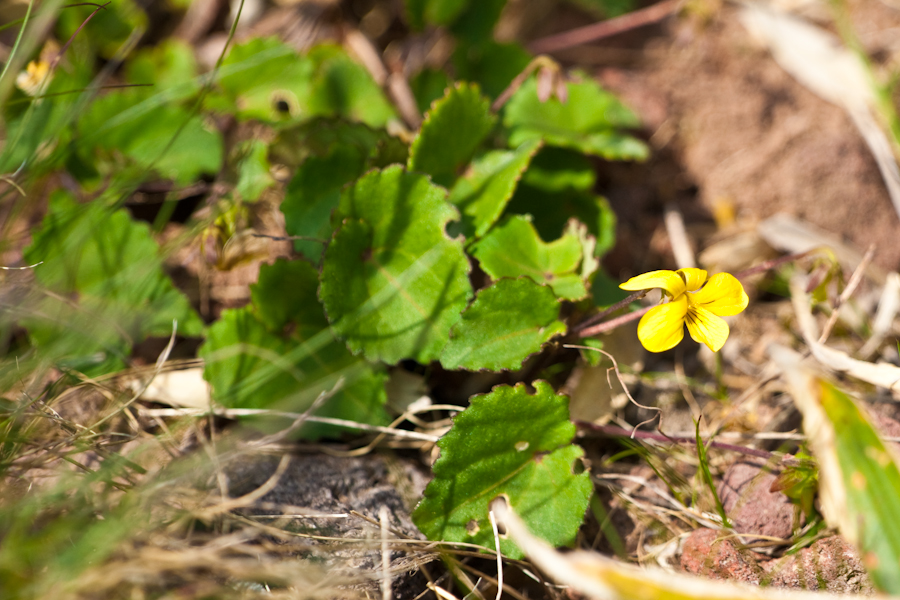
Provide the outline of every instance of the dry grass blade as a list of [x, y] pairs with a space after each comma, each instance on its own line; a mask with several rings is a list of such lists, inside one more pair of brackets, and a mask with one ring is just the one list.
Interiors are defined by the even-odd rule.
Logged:
[[801, 333], [815, 359], [824, 366], [836, 372], [843, 373], [860, 380], [894, 391], [900, 390], [900, 367], [887, 363], [873, 363], [852, 358], [845, 352], [828, 347], [818, 342], [819, 335], [816, 323], [811, 311], [809, 295], [805, 292], [807, 284], [805, 276], [797, 275], [791, 279], [790, 286], [792, 301]]
[[860, 357], [867, 358], [877, 351], [881, 344], [889, 333], [900, 308], [900, 273], [893, 272], [888, 274], [882, 293], [875, 316], [872, 322], [872, 331], [871, 335], [859, 352]]

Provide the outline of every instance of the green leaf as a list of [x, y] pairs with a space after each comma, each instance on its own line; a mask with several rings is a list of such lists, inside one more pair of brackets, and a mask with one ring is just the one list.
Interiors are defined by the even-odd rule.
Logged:
[[583, 154], [563, 148], [549, 146], [542, 148], [533, 160], [523, 179], [523, 183], [548, 192], [561, 192], [569, 189], [585, 191], [590, 191], [594, 188], [596, 181], [596, 171], [590, 160]]
[[177, 38], [168, 38], [157, 45], [139, 50], [126, 66], [126, 78], [130, 84], [152, 84], [153, 93], [168, 92], [170, 99], [191, 96], [200, 90], [199, 72], [192, 47]]
[[[803, 429], [819, 467], [819, 506], [829, 526], [838, 528], [842, 536], [856, 548], [877, 589], [892, 596], [900, 593], [900, 543], [900, 462], [895, 449], [884, 442], [866, 414], [853, 398], [802, 362], [803, 357], [791, 350], [775, 345], [769, 352], [773, 360], [780, 367], [787, 382], [794, 402], [803, 417]], [[792, 280], [791, 289], [797, 287]]]
[[449, 185], [455, 179], [458, 169], [469, 161], [482, 141], [492, 129], [495, 119], [490, 110], [490, 102], [480, 94], [478, 86], [461, 83], [449, 89], [443, 98], [435, 102], [427, 114], [418, 134], [411, 145], [408, 166], [409, 170], [427, 173], [440, 185]]
[[452, 81], [444, 70], [426, 68], [421, 71], [411, 78], [410, 82], [410, 86], [416, 101], [419, 112], [424, 114], [430, 108], [431, 104], [444, 96], [448, 88], [452, 86]]
[[296, 338], [309, 339], [328, 327], [328, 323], [316, 295], [318, 284], [318, 272], [313, 266], [301, 260], [291, 261], [281, 258], [270, 264], [261, 265], [257, 283], [250, 287], [252, 305], [254, 314], [270, 332], [281, 333], [289, 326], [296, 329]]
[[298, 118], [303, 117], [301, 99], [309, 98], [315, 66], [307, 57], [301, 57], [294, 49], [274, 38], [254, 38], [245, 43], [234, 46], [224, 60], [220, 69], [218, 82], [228, 100], [232, 103], [236, 116], [240, 119], [254, 119], [277, 122], [292, 116]]
[[[569, 420], [566, 396], [554, 394], [552, 387], [544, 381], [535, 381], [536, 393], [530, 396], [524, 383], [514, 387], [500, 386], [488, 395], [473, 397], [468, 409], [454, 417], [453, 428], [437, 443], [442, 453], [433, 468], [434, 480], [428, 485], [423, 499], [413, 513], [413, 521], [429, 539], [478, 544], [493, 549], [495, 544], [487, 506], [496, 496], [505, 495], [511, 507], [527, 524], [531, 532], [555, 546], [571, 544], [582, 522], [593, 488], [588, 473], [573, 474], [573, 465], [583, 454], [580, 448], [570, 444], [576, 429]], [[511, 540], [500, 538], [500, 551], [511, 558], [522, 558], [522, 552]]]
[[[104, 58], [109, 59], [122, 52], [127, 46], [129, 38], [146, 30], [148, 22], [147, 15], [134, 0], [120, 0], [106, 6], [87, 20], [97, 7], [93, 5], [83, 6], [72, 6], [60, 11], [57, 25], [58, 39], [65, 40], [77, 34], [77, 42], [95, 47], [97, 52]], [[140, 38], [139, 34], [133, 41], [137, 42]]]
[[93, 56], [89, 65], [80, 56], [70, 54], [56, 68], [46, 90], [47, 97], [36, 103], [17, 88], [13, 93], [14, 97], [3, 106], [3, 116], [5, 120], [5, 142], [0, 153], [0, 172], [5, 173], [21, 170], [26, 171], [35, 180], [61, 166], [65, 159], [71, 158], [72, 123], [77, 120], [81, 110], [79, 103], [94, 95], [88, 91], [78, 94], [70, 91], [87, 88], [94, 75]]
[[[341, 188], [359, 177], [369, 168], [383, 166], [405, 160], [407, 149], [401, 142], [382, 131], [376, 131], [364, 125], [332, 120], [318, 120], [303, 126], [285, 131], [276, 142], [273, 153], [281, 163], [290, 164], [303, 161], [288, 186], [281, 209], [285, 216], [287, 232], [291, 235], [328, 240], [332, 235], [331, 213], [337, 207]], [[316, 262], [320, 259], [324, 245], [314, 241], [296, 240], [294, 245], [297, 252]]]
[[447, 369], [488, 370], [495, 371], [520, 369], [525, 358], [539, 351], [542, 345], [553, 337], [565, 332], [566, 326], [557, 319], [559, 312], [559, 301], [548, 287], [539, 285], [527, 278], [501, 279], [489, 287], [480, 291], [472, 304], [462, 315], [460, 320], [451, 330], [451, 338], [441, 357], [442, 366]]
[[268, 158], [268, 144], [261, 140], [248, 140], [239, 145], [238, 150], [241, 154], [238, 164], [238, 178], [235, 189], [240, 198], [245, 201], [252, 202], [258, 200], [264, 191], [275, 183], [270, 173], [270, 166]]
[[[303, 163], [288, 186], [281, 207], [285, 217], [286, 230], [290, 235], [309, 237], [327, 240], [332, 233], [331, 220], [332, 211], [338, 206], [341, 187], [361, 176], [365, 166], [363, 159], [352, 147], [337, 146], [332, 153], [323, 157], [312, 156]], [[297, 240], [294, 247], [298, 252], [314, 261], [319, 261], [325, 244], [314, 241]]]
[[598, 240], [594, 255], [600, 257], [611, 249], [615, 244], [616, 216], [605, 198], [592, 193], [572, 188], [566, 188], [558, 192], [553, 193], [528, 185], [523, 181], [518, 186], [514, 196], [507, 206], [507, 213], [531, 215], [540, 235], [546, 238], [556, 237], [564, 230], [569, 220], [574, 217], [588, 226], [588, 232]]
[[381, 88], [362, 65], [353, 60], [340, 46], [323, 44], [313, 47], [308, 56], [316, 66], [309, 103], [309, 110], [312, 115], [333, 116], [341, 116], [376, 127], [383, 127], [391, 120], [396, 118], [396, 113]]
[[[364, 68], [347, 55], [339, 46], [324, 44], [314, 47], [307, 55], [301, 56], [289, 46], [273, 38], [253, 40], [234, 47], [223, 62], [219, 82], [226, 100], [239, 118], [277, 122], [289, 119], [307, 119], [319, 116], [341, 116], [377, 127], [383, 126], [396, 115], [381, 89]], [[221, 105], [222, 110], [229, 111], [229, 105]]]
[[462, 213], [463, 231], [467, 237], [482, 237], [498, 219], [512, 196], [523, 173], [527, 169], [532, 158], [540, 147], [541, 141], [530, 141], [514, 151], [491, 151], [474, 160], [469, 169], [456, 183], [450, 192], [449, 201], [459, 207]]
[[[386, 424], [389, 420], [383, 408], [387, 398], [383, 387], [388, 377], [383, 370], [352, 356], [331, 332], [316, 296], [319, 272], [306, 262], [280, 259], [273, 264], [261, 267], [258, 283], [251, 287], [252, 306], [223, 312], [222, 317], [210, 327], [206, 343], [199, 350], [206, 363], [204, 377], [212, 384], [215, 400], [229, 407], [267, 408], [295, 412], [305, 411], [321, 392], [331, 389], [342, 376], [345, 381], [343, 387], [314, 414], [365, 423]], [[305, 438], [338, 437], [348, 429], [309, 423], [301, 428], [298, 435]], [[264, 423], [266, 428], [275, 427], [274, 423]], [[282, 428], [288, 424], [280, 422]]]
[[[480, 44], [470, 43], [457, 45], [451, 58], [458, 79], [478, 83], [485, 94], [492, 98], [497, 98], [509, 85], [529, 64], [533, 57], [524, 47], [515, 43], [499, 43], [488, 40]], [[460, 28], [464, 27], [465, 23], [460, 23]], [[489, 0], [483, 4], [492, 4]]]
[[106, 169], [112, 172], [121, 170], [115, 159], [121, 154], [141, 169], [152, 169], [163, 177], [182, 183], [194, 181], [201, 175], [216, 173], [220, 170], [223, 156], [223, 144], [220, 134], [207, 128], [200, 117], [189, 113], [178, 106], [163, 104], [161, 98], [149, 97], [138, 88], [109, 93], [93, 102], [78, 124], [80, 153], [92, 153], [107, 164]]
[[283, 128], [270, 148], [270, 155], [274, 161], [292, 167], [299, 165], [310, 155], [323, 156], [331, 153], [339, 146], [352, 147], [358, 154], [366, 159], [370, 167], [382, 167], [392, 164], [405, 163], [408, 155], [408, 148], [403, 142], [383, 130], [375, 129], [361, 123], [350, 122], [340, 118], [322, 117], [296, 125]]
[[635, 0], [568, 0], [573, 4], [577, 5], [591, 13], [598, 19], [606, 19], [621, 16], [636, 9]]
[[469, 264], [459, 239], [449, 239], [444, 231], [448, 221], [458, 218], [457, 210], [445, 201], [445, 192], [429, 182], [426, 176], [406, 172], [398, 165], [370, 172], [342, 193], [334, 221], [343, 223], [325, 252], [320, 295], [333, 328], [354, 353], [363, 352], [368, 359], [394, 363], [407, 357], [425, 363], [438, 358], [451, 328], [473, 293], [468, 278]]
[[407, 17], [413, 29], [420, 30], [427, 24], [432, 25], [447, 25], [451, 23], [468, 7], [472, 0], [406, 0]]
[[[821, 447], [828, 442], [824, 439], [819, 443], [810, 442], [822, 462], [826, 453], [829, 459], [836, 459], [846, 504], [839, 518], [840, 530], [860, 551], [860, 555], [877, 588], [888, 594], [900, 594], [900, 571], [894, 566], [900, 563], [900, 473], [895, 452], [887, 447], [867, 418], [849, 395], [824, 380], [820, 384], [819, 402], [833, 434], [835, 456]], [[822, 479], [836, 474], [823, 465]], [[807, 429], [807, 411], [804, 410], [804, 429]]]
[[634, 128], [640, 125], [638, 118], [613, 95], [603, 90], [595, 81], [591, 80], [568, 84], [568, 101], [562, 104], [556, 96], [544, 102], [538, 100], [536, 78], [530, 78], [513, 96], [505, 108], [504, 125], [509, 131], [509, 143], [514, 147], [527, 140], [542, 139], [549, 145], [569, 148], [611, 160], [622, 159], [645, 160], [649, 151], [644, 143], [620, 132], [620, 128]]
[[158, 247], [145, 223], [133, 222], [126, 211], [108, 209], [100, 199], [87, 205], [77, 205], [66, 193], [56, 192], [51, 197], [49, 213], [33, 235], [33, 242], [23, 253], [29, 264], [44, 262], [34, 270], [37, 281], [55, 294], [43, 296], [25, 324], [35, 345], [40, 348], [54, 347], [49, 360], [66, 361], [93, 374], [108, 372], [122, 366], [132, 344], [151, 336], [170, 336], [173, 320], [178, 320], [178, 334], [186, 336], [199, 336], [203, 326], [200, 319], [163, 271]]
[[309, 394], [298, 402], [284, 402], [285, 398], [290, 398], [302, 385], [305, 374], [294, 365], [295, 361], [288, 357], [290, 350], [290, 341], [280, 335], [269, 331], [248, 306], [238, 309], [225, 309], [219, 319], [209, 327], [205, 342], [197, 354], [205, 361], [204, 377], [212, 386], [213, 397], [224, 406], [247, 408], [276, 408], [301, 407], [312, 402], [315, 394]]
[[573, 300], [584, 298], [587, 294], [586, 285], [577, 271], [582, 258], [582, 246], [577, 237], [569, 232], [551, 244], [542, 241], [528, 216], [514, 216], [506, 219], [473, 247], [473, 254], [479, 261], [483, 270], [494, 279], [526, 275], [536, 282], [548, 284], [558, 297]]
[[[450, 27], [451, 32], [455, 35], [458, 41], [458, 47], [466, 46], [473, 47], [492, 43], [493, 32], [503, 9], [506, 4], [506, 0], [478, 0], [474, 2], [469, 2], [467, 7], [459, 13], [455, 21]], [[507, 64], [502, 66], [515, 66], [515, 62], [511, 65]], [[499, 63], [498, 70], [503, 68]], [[507, 54], [506, 58], [510, 58]]]
[[595, 305], [604, 308], [615, 304], [628, 297], [629, 293], [619, 288], [620, 281], [612, 278], [602, 269], [597, 272], [592, 281], [591, 292]]
[[458, 37], [460, 42], [465, 45], [481, 44], [490, 38], [506, 0], [415, 0], [406, 0], [407, 19], [412, 29], [421, 31], [426, 25], [441, 26], [450, 26], [452, 33]]

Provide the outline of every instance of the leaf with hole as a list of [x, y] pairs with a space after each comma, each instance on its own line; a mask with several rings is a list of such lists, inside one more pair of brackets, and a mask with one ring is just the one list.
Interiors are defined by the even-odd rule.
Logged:
[[[583, 451], [571, 443], [576, 431], [568, 416], [568, 398], [555, 394], [550, 384], [539, 380], [534, 383], [535, 393], [529, 394], [525, 385], [496, 387], [490, 394], [472, 397], [469, 408], [454, 417], [452, 429], [437, 443], [442, 453], [433, 468], [434, 478], [426, 489], [424, 497], [413, 513], [413, 521], [429, 539], [476, 544], [493, 550], [495, 542], [488, 512], [488, 504], [497, 496], [506, 496], [513, 509], [525, 520], [532, 532], [554, 546], [572, 544], [594, 489], [587, 472], [577, 473]], [[522, 551], [509, 539], [500, 538], [500, 550], [509, 558], [522, 558]]]
[[549, 287], [539, 285], [527, 278], [502, 279], [479, 292], [471, 306], [463, 313], [460, 320], [451, 330], [450, 339], [441, 356], [441, 364], [445, 369], [492, 370], [515, 370], [521, 368], [523, 361], [530, 355], [540, 351], [541, 346], [555, 336], [566, 332], [565, 324], [558, 320], [559, 312], [559, 301]]
[[339, 46], [324, 44], [316, 46], [305, 55], [300, 55], [292, 48], [274, 38], [257, 38], [232, 48], [219, 71], [219, 82], [223, 95], [209, 99], [212, 107], [227, 112], [233, 112], [240, 120], [255, 119], [273, 123], [295, 120], [304, 120], [320, 116], [342, 116], [380, 128], [396, 115], [381, 89], [364, 68], [356, 62]]

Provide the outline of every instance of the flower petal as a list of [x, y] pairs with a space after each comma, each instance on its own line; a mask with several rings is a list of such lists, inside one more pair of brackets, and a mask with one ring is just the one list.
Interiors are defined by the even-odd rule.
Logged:
[[691, 306], [688, 310], [686, 316], [686, 322], [690, 335], [695, 341], [706, 344], [713, 352], [719, 351], [727, 339], [730, 332], [729, 326], [724, 320], [705, 308], [698, 306]]
[[699, 289], [707, 279], [707, 271], [695, 268], [683, 268], [676, 271], [681, 276], [685, 283], [686, 291], [693, 292]]
[[686, 297], [682, 296], [670, 302], [654, 307], [641, 318], [637, 331], [639, 339], [644, 347], [650, 352], [662, 352], [672, 348], [684, 338], [684, 321], [688, 306]]
[[632, 278], [619, 286], [622, 289], [632, 291], [647, 290], [655, 288], [661, 288], [674, 299], [685, 292], [685, 284], [683, 279], [676, 272], [667, 270], [659, 270], [646, 273]]
[[747, 307], [749, 300], [740, 282], [733, 275], [726, 273], [718, 273], [709, 279], [703, 288], [689, 296], [689, 300], [693, 305], [702, 307], [719, 316], [729, 316], [738, 314]]

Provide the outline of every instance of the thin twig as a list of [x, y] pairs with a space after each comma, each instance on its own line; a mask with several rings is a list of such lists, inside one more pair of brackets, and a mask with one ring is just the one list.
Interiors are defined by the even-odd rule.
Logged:
[[[141, 409], [139, 413], [149, 416], [167, 417], [213, 415], [232, 419], [249, 416], [272, 416], [296, 419], [302, 415], [296, 413], [270, 410], [266, 409], [216, 409], [212, 411], [206, 409], [170, 408], [168, 409]], [[372, 425], [348, 420], [309, 415], [306, 419], [308, 422], [325, 424], [350, 429], [357, 429], [377, 433], [385, 433], [396, 437], [436, 443], [441, 437], [433, 435], [412, 431]]]
[[676, 264], [680, 268], [696, 268], [696, 262], [686, 229], [682, 213], [674, 203], [667, 203], [664, 212], [664, 222], [669, 239], [672, 251]]
[[0, 82], [4, 79], [8, 70], [14, 63], [14, 58], [21, 43], [24, 38], [24, 34], [33, 8], [36, 0], [30, 0], [26, 9], [26, 13], [23, 19], [22, 18], [23, 23], [17, 35], [16, 39], [5, 63], [2, 71], [0, 71]]
[[537, 56], [518, 74], [501, 94], [497, 98], [491, 106], [491, 112], [498, 112], [512, 96], [524, 83], [531, 74], [540, 67], [557, 67], [556, 62], [549, 57], [545, 56]]
[[643, 290], [632, 293], [624, 299], [585, 320], [573, 328], [573, 332], [577, 333], [598, 322], [603, 320], [607, 316], [631, 304], [631, 303], [641, 299], [648, 293], [648, 290]]
[[535, 54], [550, 53], [595, 41], [633, 29], [658, 22], [676, 12], [680, 7], [682, 0], [665, 0], [648, 7], [611, 19], [535, 40], [528, 47], [531, 52]]
[[875, 244], [870, 245], [858, 266], [854, 271], [844, 290], [837, 299], [833, 307], [832, 313], [829, 317], [818, 340], [818, 344], [824, 344], [828, 338], [839, 316], [840, 309], [843, 304], [847, 302], [862, 281], [863, 274], [874, 256], [875, 250]]
[[274, 434], [264, 437], [251, 443], [252, 446], [262, 447], [280, 442], [299, 429], [324, 403], [335, 395], [344, 386], [344, 378], [341, 376], [330, 390], [323, 390], [308, 408], [296, 418], [292, 424], [287, 428]]
[[502, 555], [500, 549], [500, 540], [497, 522], [493, 510], [489, 510], [489, 518], [491, 523], [496, 549], [496, 556], [498, 576], [497, 577], [497, 592], [495, 600], [500, 600], [503, 592], [503, 568]]
[[585, 338], [594, 336], [616, 328], [624, 324], [638, 319], [648, 312], [652, 307], [648, 307], [632, 312], [583, 330], [579, 332], [579, 337]]
[[661, 416], [661, 408], [646, 406], [639, 403], [635, 400], [628, 389], [619, 369], [617, 361], [613, 355], [601, 349], [587, 346], [571, 345], [568, 344], [563, 347], [569, 348], [589, 350], [599, 352], [608, 357], [614, 366], [607, 370], [607, 382], [612, 390], [612, 385], [609, 376], [611, 370], [615, 372], [618, 380], [623, 389], [626, 396], [632, 404], [641, 409], [658, 412], [655, 416], [650, 419], [635, 425], [634, 432], [641, 426], [654, 420], [657, 416]]
[[381, 585], [382, 595], [382, 600], [392, 600], [392, 588], [390, 570], [390, 554], [388, 532], [388, 510], [386, 506], [382, 505], [379, 510], [379, 516], [381, 535], [382, 572], [383, 572]]
[[195, 515], [204, 520], [208, 520], [216, 516], [236, 509], [254, 505], [256, 501], [275, 489], [291, 462], [291, 454], [283, 454], [275, 471], [263, 484], [254, 490], [240, 497], [226, 500], [199, 512]]
[[23, 189], [10, 177], [6, 176], [1, 176], [0, 180], [8, 184], [18, 191], [21, 196], [26, 197], [28, 196]]
[[733, 275], [739, 280], [743, 280], [753, 275], [765, 272], [787, 263], [805, 258], [813, 254], [821, 252], [823, 248], [814, 248], [807, 251], [788, 255], [768, 260]]
[[173, 326], [169, 341], [158, 357], [153, 371], [151, 375], [132, 396], [129, 400], [120, 406], [114, 411], [102, 418], [93, 425], [90, 429], [95, 430], [101, 425], [120, 413], [140, 398], [147, 390], [155, 378], [162, 370], [175, 344], [177, 331], [177, 320], [173, 320]]
[[402, 68], [389, 72], [383, 61], [382, 56], [370, 39], [357, 29], [351, 29], [344, 34], [344, 43], [359, 59], [379, 86], [383, 88], [391, 98], [401, 117], [411, 130], [417, 130], [421, 125], [422, 117], [416, 104], [414, 96], [408, 82], [402, 72]]
[[41, 261], [32, 265], [20, 267], [12, 267], [0, 266], [0, 269], [9, 271], [14, 270], [26, 270], [33, 269], [44, 263]]
[[252, 233], [252, 237], [269, 239], [275, 241], [296, 241], [294, 240], [317, 242], [317, 243], [326, 244], [328, 240], [307, 236], [275, 236], [266, 234]]
[[[626, 437], [634, 439], [642, 439], [667, 443], [696, 445], [696, 438], [687, 436], [671, 436], [661, 433], [642, 431], [634, 431], [630, 432], [625, 428], [609, 425], [599, 425], [589, 422], [576, 420], [575, 422], [578, 427], [591, 430], [612, 437]], [[767, 460], [773, 460], [780, 459], [782, 464], [790, 466], [800, 464], [800, 461], [768, 451], [710, 440], [703, 440], [704, 445], [711, 448], [734, 452]]]
[[[71, 46], [75, 38], [94, 16], [101, 10], [105, 9], [112, 2], [108, 2], [102, 5], [96, 5], [97, 7], [79, 26], [76, 30], [70, 37], [59, 51], [50, 65], [49, 72], [53, 72], [55, 68], [68, 48]], [[44, 80], [49, 82], [49, 77]]]

